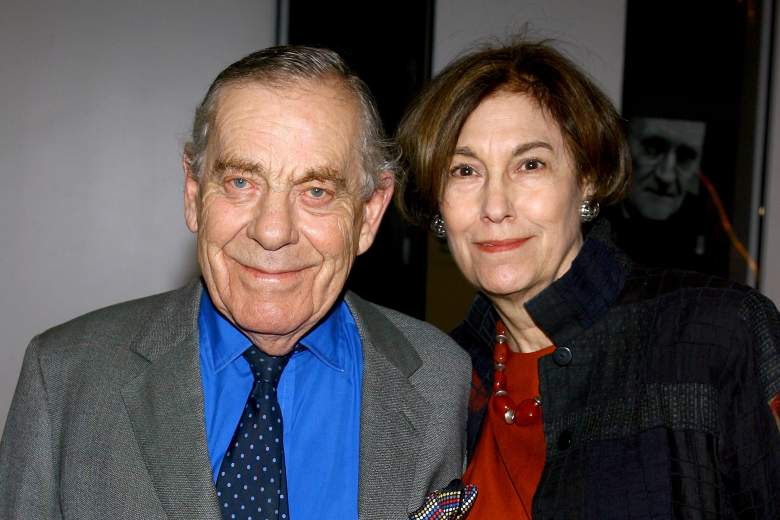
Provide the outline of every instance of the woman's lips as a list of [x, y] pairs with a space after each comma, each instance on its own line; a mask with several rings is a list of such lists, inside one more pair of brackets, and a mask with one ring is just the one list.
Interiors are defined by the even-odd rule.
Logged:
[[489, 240], [477, 242], [475, 244], [480, 251], [488, 253], [498, 253], [513, 250], [518, 248], [528, 241], [532, 237], [526, 237], [526, 238], [502, 240]]

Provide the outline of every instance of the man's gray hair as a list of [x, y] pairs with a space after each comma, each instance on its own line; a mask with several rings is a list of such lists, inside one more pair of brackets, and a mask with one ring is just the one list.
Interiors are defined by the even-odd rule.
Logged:
[[331, 50], [304, 46], [277, 46], [255, 52], [229, 66], [220, 73], [211, 85], [204, 99], [196, 109], [191, 138], [185, 145], [184, 151], [193, 173], [197, 178], [201, 177], [210, 128], [214, 123], [217, 95], [224, 86], [244, 82], [256, 82], [274, 87], [286, 86], [290, 81], [323, 79], [331, 77], [340, 79], [347, 91], [355, 95], [359, 102], [362, 114], [362, 125], [360, 149], [364, 178], [362, 196], [366, 199], [377, 189], [381, 172], [386, 171], [392, 174], [394, 182], [398, 166], [397, 147], [386, 137], [374, 99], [365, 83], [355, 75], [338, 54]]

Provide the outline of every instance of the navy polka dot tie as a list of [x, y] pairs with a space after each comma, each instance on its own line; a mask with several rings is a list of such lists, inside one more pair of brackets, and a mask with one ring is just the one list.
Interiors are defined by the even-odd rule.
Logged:
[[224, 519], [263, 520], [289, 519], [286, 478], [284, 464], [282, 418], [277, 398], [277, 385], [283, 369], [289, 359], [289, 355], [278, 357], [270, 356], [252, 346], [243, 355], [250, 365], [255, 381], [231, 443], [222, 462], [216, 485], [217, 494]]

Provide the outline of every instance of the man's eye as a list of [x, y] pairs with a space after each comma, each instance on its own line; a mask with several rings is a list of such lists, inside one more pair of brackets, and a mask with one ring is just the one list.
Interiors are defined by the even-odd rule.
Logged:
[[310, 203], [324, 204], [331, 200], [334, 195], [333, 191], [323, 187], [307, 187], [303, 193], [306, 200]]
[[240, 177], [236, 178], [235, 178], [230, 181], [233, 187], [237, 188], [238, 189], [243, 189], [247, 187], [249, 183], [248, 183], [247, 179]]
[[641, 140], [642, 149], [645, 155], [655, 157], [667, 154], [671, 146], [668, 140], [661, 137], [653, 136], [649, 136]]
[[676, 149], [676, 154], [677, 162], [681, 165], [686, 166], [694, 162], [698, 155], [697, 151], [694, 149], [685, 145], [679, 145]]

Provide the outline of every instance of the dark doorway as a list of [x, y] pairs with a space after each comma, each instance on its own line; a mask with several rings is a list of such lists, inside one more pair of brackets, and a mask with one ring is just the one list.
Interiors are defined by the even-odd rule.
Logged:
[[[385, 2], [364, 2], [350, 1], [330, 3], [307, 0], [289, 0], [289, 14], [288, 43], [328, 47], [338, 52], [369, 86], [377, 100], [386, 131], [393, 134], [408, 103], [430, 76], [434, 0]], [[368, 252], [358, 258], [346, 286], [366, 299], [422, 319], [425, 313], [426, 236], [424, 231], [408, 226], [391, 206], [386, 214], [375, 243]]]

